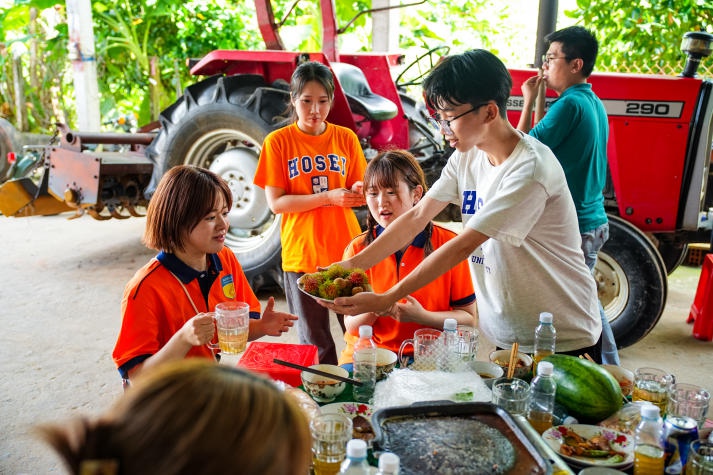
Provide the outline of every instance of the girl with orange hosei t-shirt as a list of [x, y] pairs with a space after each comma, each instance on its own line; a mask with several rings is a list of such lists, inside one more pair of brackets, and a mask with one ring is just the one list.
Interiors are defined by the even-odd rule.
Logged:
[[365, 203], [361, 188], [366, 162], [358, 137], [350, 129], [326, 122], [334, 97], [334, 78], [328, 67], [318, 62], [306, 62], [297, 67], [291, 79], [291, 106], [296, 119], [294, 123], [272, 132], [265, 139], [253, 183], [265, 189], [268, 204], [273, 213], [281, 215], [282, 266], [284, 274], [284, 287], [290, 311], [300, 316], [297, 325], [300, 343], [317, 345], [320, 363], [337, 364], [336, 348], [330, 331], [329, 310], [319, 305], [313, 298], [302, 293], [297, 286], [297, 278], [342, 258], [344, 247], [361, 231], [357, 218], [351, 208], [361, 206]]

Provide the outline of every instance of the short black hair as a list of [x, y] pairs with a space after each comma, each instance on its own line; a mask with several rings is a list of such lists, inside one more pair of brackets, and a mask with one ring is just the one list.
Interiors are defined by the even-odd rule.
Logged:
[[504, 118], [507, 112], [507, 101], [510, 95], [512, 87], [512, 78], [506, 67], [499, 58], [489, 51], [481, 49], [474, 49], [463, 53], [446, 57], [432, 70], [424, 81], [423, 86], [427, 102], [429, 106], [437, 109], [446, 104], [454, 105], [469, 104], [475, 107], [489, 101], [495, 101], [499, 109], [500, 116]]
[[586, 79], [591, 75], [598, 53], [598, 42], [593, 32], [581, 26], [571, 26], [554, 32], [544, 37], [548, 47], [555, 42], [561, 43], [562, 47], [562, 51], [568, 61], [580, 57], [583, 61], [582, 73]]

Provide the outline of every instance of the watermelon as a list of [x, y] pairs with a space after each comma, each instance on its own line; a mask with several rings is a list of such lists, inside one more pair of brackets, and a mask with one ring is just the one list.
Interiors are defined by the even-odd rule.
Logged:
[[564, 407], [568, 414], [576, 418], [580, 423], [597, 423], [605, 419], [620, 409], [623, 403], [623, 397], [620, 386], [615, 378], [598, 364], [585, 359], [566, 355], [555, 354], [547, 356], [542, 360], [551, 362], [554, 367], [553, 375], [557, 385], [555, 399], [556, 403]]

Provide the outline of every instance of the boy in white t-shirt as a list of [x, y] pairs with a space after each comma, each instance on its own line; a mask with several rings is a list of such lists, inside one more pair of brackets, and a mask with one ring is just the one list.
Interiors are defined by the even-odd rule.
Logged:
[[486, 50], [473, 50], [445, 58], [423, 82], [428, 103], [437, 112], [433, 120], [455, 151], [444, 168], [439, 179], [416, 206], [399, 218], [368, 247], [350, 259], [339, 264], [348, 268], [368, 268], [405, 245], [450, 202], [461, 204], [463, 230], [458, 236], [431, 254], [406, 278], [382, 294], [366, 293], [336, 299], [330, 306], [336, 311], [351, 315], [370, 311], [379, 313], [465, 259], [469, 262], [476, 292], [480, 329], [499, 347], [509, 347], [516, 341], [524, 352], [533, 352], [534, 334], [540, 312], [552, 312], [557, 330], [557, 353], [587, 354], [599, 362], [601, 358], [601, 329], [596, 288], [583, 256], [575, 208], [561, 166], [551, 151], [537, 140], [516, 130], [507, 120], [506, 104], [512, 85], [510, 74], [498, 58]]

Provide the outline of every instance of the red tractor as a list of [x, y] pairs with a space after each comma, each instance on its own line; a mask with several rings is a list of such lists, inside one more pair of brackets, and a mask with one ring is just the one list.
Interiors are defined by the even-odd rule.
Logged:
[[[279, 219], [269, 209], [262, 189], [253, 185], [252, 180], [264, 137], [290, 120], [284, 115], [289, 101], [288, 82], [297, 64], [310, 59], [329, 65], [336, 77], [335, 101], [328, 120], [350, 128], [358, 134], [368, 159], [384, 147], [408, 148], [419, 160], [431, 183], [436, 180], [449, 154], [439, 133], [427, 123], [429, 113], [419, 95], [409, 96], [406, 88], [417, 85], [448, 49], [443, 46], [432, 50], [404, 68], [402, 55], [377, 53], [339, 54], [336, 49], [338, 29], [332, 0], [321, 0], [324, 51], [316, 53], [284, 51], [269, 0], [254, 0], [266, 51], [213, 51], [192, 65], [191, 74], [208, 77], [186, 88], [183, 97], [161, 113], [158, 127], [135, 134], [82, 133], [60, 128], [59, 143], [49, 144], [39, 162], [41, 174], [32, 174], [7, 181], [0, 188], [0, 211], [7, 216], [24, 216], [72, 210], [101, 219], [130, 217], [146, 205], [158, 180], [172, 166], [189, 163], [212, 169], [226, 180], [234, 193], [234, 204], [230, 214], [231, 229], [225, 243], [233, 249], [254, 287], [281, 281]], [[685, 258], [688, 242], [709, 242], [711, 230], [701, 229], [699, 215], [713, 205], [713, 193], [707, 193], [713, 131], [713, 83], [695, 77], [695, 69], [689, 66], [681, 77], [617, 74], [593, 74], [590, 82], [606, 106], [610, 122], [609, 160], [610, 178], [606, 191], [612, 236], [601, 251], [596, 273], [601, 299], [620, 347], [629, 346], [644, 337], [658, 321], [667, 299], [667, 275]], [[521, 109], [520, 84], [535, 71], [512, 69], [514, 86], [508, 112], [510, 120], [516, 125]], [[711, 35], [699, 33], [688, 39], [691, 64], [710, 54]], [[90, 150], [97, 144], [123, 145], [123, 152], [98, 152]], [[450, 207], [444, 219], [460, 220], [459, 209]], [[394, 81], [392, 74], [396, 67], [401, 71]]]

